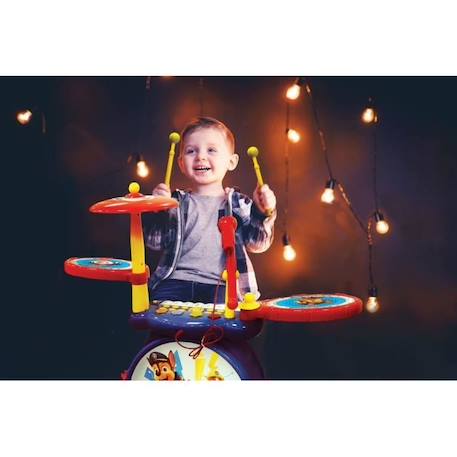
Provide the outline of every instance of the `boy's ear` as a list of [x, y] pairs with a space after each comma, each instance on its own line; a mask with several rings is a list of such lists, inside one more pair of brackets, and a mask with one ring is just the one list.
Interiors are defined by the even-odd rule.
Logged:
[[235, 154], [232, 154], [229, 161], [228, 170], [231, 171], [235, 170], [238, 164], [239, 160], [239, 155], [234, 153]]

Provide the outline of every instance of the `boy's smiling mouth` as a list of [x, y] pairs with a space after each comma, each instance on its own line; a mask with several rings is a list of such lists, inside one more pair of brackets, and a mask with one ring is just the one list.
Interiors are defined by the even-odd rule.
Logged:
[[209, 167], [205, 167], [201, 166], [199, 167], [193, 167], [194, 171], [199, 172], [205, 172], [211, 170], [211, 168]]

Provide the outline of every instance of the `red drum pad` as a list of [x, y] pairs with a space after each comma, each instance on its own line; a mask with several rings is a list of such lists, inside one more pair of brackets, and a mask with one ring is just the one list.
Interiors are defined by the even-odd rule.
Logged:
[[343, 294], [316, 294], [308, 295], [304, 294], [289, 297], [285, 297], [262, 301], [259, 309], [252, 311], [242, 311], [241, 316], [241, 320], [262, 319], [271, 321], [286, 322], [321, 322], [349, 318], [361, 312], [363, 308], [363, 303], [359, 298]]
[[146, 282], [149, 275], [149, 269], [146, 265], [146, 272], [140, 276], [144, 276], [140, 282], [134, 280], [132, 281], [133, 274], [131, 269], [132, 265], [131, 261], [119, 259], [101, 257], [87, 258], [78, 258], [74, 257], [65, 261], [64, 265], [64, 269], [67, 274], [88, 279], [93, 279], [113, 281], [122, 281], [140, 283]]

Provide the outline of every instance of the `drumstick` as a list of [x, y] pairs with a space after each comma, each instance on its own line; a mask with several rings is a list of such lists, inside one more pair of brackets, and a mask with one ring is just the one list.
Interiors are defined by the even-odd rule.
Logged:
[[167, 186], [170, 187], [170, 182], [173, 163], [173, 161], [175, 153], [175, 148], [176, 144], [180, 141], [180, 136], [177, 132], [173, 132], [169, 135], [169, 139], [171, 142], [169, 153], [167, 166], [166, 170], [165, 181], [164, 181]]
[[[259, 152], [258, 148], [254, 146], [252, 146], [248, 148], [247, 153], [252, 159], [259, 187], [262, 187], [264, 184], [260, 169], [260, 166], [257, 159]], [[266, 209], [266, 215], [270, 217], [273, 211], [270, 209]]]

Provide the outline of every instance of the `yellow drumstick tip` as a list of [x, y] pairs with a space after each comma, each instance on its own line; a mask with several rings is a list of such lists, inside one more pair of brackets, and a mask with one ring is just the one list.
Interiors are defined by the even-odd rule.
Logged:
[[175, 144], [179, 142], [180, 140], [180, 135], [176, 132], [172, 132], [169, 136], [169, 140], [173, 143]]
[[140, 190], [140, 185], [136, 182], [132, 182], [131, 184], [130, 182], [128, 189], [130, 193], [138, 193]]
[[258, 147], [252, 146], [248, 148], [247, 153], [250, 157], [257, 157], [259, 153]]

